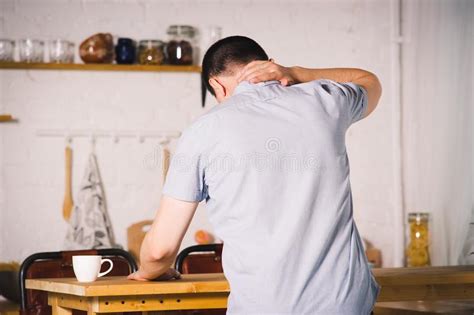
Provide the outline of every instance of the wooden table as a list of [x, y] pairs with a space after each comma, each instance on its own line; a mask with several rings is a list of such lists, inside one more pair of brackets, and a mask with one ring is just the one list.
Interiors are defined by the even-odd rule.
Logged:
[[70, 315], [72, 309], [86, 311], [90, 314], [118, 312], [175, 310], [200, 309], [213, 309], [226, 308], [228, 295], [230, 291], [228, 283], [223, 274], [198, 274], [194, 275], [183, 275], [181, 280], [175, 280], [163, 282], [144, 282], [128, 280], [124, 277], [105, 277], [91, 283], [78, 283], [75, 278], [45, 279], [26, 279], [26, 288], [48, 291], [48, 303], [53, 307], [53, 315]]
[[451, 300], [474, 300], [474, 266], [451, 266], [449, 267], [404, 268], [379, 268], [373, 269], [373, 273], [378, 283], [381, 285], [382, 289], [377, 300], [378, 302], [399, 301], [417, 301], [421, 300], [426, 301]]
[[[70, 315], [72, 309], [84, 310], [90, 314], [115, 312], [202, 309], [226, 308], [229, 291], [229, 286], [223, 274], [202, 274], [200, 275], [183, 275], [183, 279], [165, 282], [140, 282], [128, 280], [123, 277], [108, 277], [102, 278], [92, 283], [78, 283], [74, 278], [54, 279], [31, 279], [26, 281], [26, 288], [48, 291], [49, 295], [48, 301], [53, 308], [53, 315]], [[373, 272], [378, 282], [382, 287], [378, 302], [394, 301], [439, 300], [474, 300], [474, 266], [461, 266], [457, 267], [401, 268], [388, 268], [374, 269]]]

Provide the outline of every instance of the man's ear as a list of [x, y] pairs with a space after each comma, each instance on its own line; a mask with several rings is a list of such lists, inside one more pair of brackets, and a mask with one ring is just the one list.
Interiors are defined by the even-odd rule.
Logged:
[[225, 87], [215, 78], [213, 77], [209, 79], [209, 83], [214, 90], [216, 97], [218, 100], [224, 98], [226, 94], [226, 90]]

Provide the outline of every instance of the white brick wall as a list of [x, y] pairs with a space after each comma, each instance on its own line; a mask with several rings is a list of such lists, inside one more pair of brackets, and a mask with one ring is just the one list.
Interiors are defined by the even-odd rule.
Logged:
[[[388, 1], [193, 1], [95, 1], [61, 1], [5, 0], [0, 3], [0, 37], [16, 39], [26, 37], [49, 39], [59, 37], [73, 40], [77, 43], [93, 33], [109, 31], [116, 35], [137, 38], [165, 38], [166, 27], [171, 24], [184, 23], [203, 28], [211, 24], [223, 26], [223, 36], [237, 34], [248, 35], [260, 42], [270, 55], [282, 64], [318, 67], [349, 66], [367, 68], [378, 74], [385, 87], [380, 107], [372, 117], [351, 128], [348, 137], [356, 218], [361, 234], [383, 250], [386, 266], [392, 263], [392, 180], [390, 98], [390, 14]], [[148, 130], [171, 129], [181, 130], [195, 117], [201, 113], [199, 76], [195, 74], [19, 71], [1, 71], [0, 76], [1, 84], [0, 109], [13, 114], [20, 119], [20, 123], [0, 125], [0, 232], [0, 260], [21, 259], [34, 251], [60, 249], [67, 227], [61, 216], [64, 170], [64, 139], [37, 138], [35, 131], [39, 128], [115, 129], [119, 130], [140, 129]], [[115, 144], [108, 139], [97, 142], [97, 154], [105, 186], [110, 214], [118, 241], [126, 246], [126, 227], [139, 220], [152, 218], [160, 196], [160, 170], [146, 166], [144, 162], [157, 146], [153, 140], [142, 144], [131, 138]], [[88, 139], [74, 141], [74, 193], [81, 179], [89, 149]], [[209, 228], [204, 210], [200, 208], [191, 228]], [[190, 245], [192, 241], [188, 234], [184, 245]]]

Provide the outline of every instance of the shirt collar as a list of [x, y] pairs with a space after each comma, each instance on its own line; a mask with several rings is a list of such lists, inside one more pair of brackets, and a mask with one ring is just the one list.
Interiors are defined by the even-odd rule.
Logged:
[[250, 81], [242, 81], [235, 89], [233, 95], [236, 95], [244, 92], [253, 90], [259, 87], [277, 84], [280, 84], [280, 82], [276, 80], [272, 80], [270, 81], [266, 81], [254, 84], [249, 82]]

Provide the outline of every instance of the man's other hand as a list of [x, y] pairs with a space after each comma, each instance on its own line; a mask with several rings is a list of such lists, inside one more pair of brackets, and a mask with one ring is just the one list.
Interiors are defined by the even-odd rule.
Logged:
[[280, 81], [281, 85], [288, 86], [294, 84], [295, 80], [292, 72], [292, 68], [282, 66], [277, 64], [271, 59], [268, 61], [263, 61], [259, 60], [251, 62], [244, 67], [240, 75], [237, 79], [239, 83], [243, 81], [248, 81], [252, 83], [259, 83], [259, 82], [275, 80]]
[[143, 272], [140, 268], [138, 271], [131, 274], [127, 277], [129, 280], [144, 281], [166, 281], [174, 279], [179, 279], [181, 278], [181, 274], [176, 270], [170, 267], [167, 271], [158, 277], [153, 279], [148, 278], [145, 272]]

